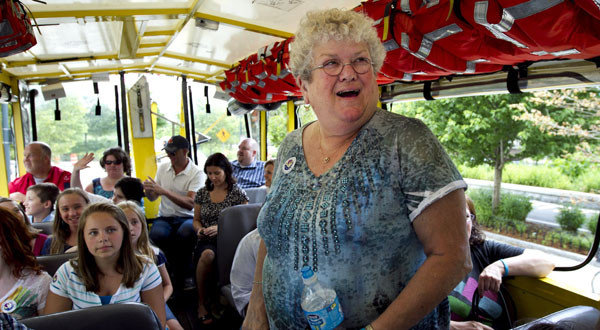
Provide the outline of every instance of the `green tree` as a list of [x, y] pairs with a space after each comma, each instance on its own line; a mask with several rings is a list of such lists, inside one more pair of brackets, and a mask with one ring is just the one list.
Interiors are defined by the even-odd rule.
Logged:
[[[561, 166], [568, 172], [573, 172], [581, 175], [581, 171], [591, 165], [600, 163], [600, 107], [600, 88], [595, 88], [559, 90], [537, 92], [529, 99], [531, 111], [525, 112], [521, 115], [520, 119], [528, 120], [543, 131], [553, 135], [578, 137], [582, 142], [577, 146], [577, 153], [564, 156], [568, 163]], [[560, 109], [566, 116], [557, 119], [549, 115], [544, 109], [549, 106]]]
[[94, 152], [97, 156], [98, 160], [104, 150], [118, 145], [117, 138], [116, 125], [115, 110], [111, 107], [105, 104], [101, 104], [101, 116], [95, 116], [95, 109], [96, 105], [94, 99], [94, 103], [87, 105], [85, 116], [85, 122], [88, 128], [86, 133], [78, 140], [76, 146], [72, 149], [72, 153], [83, 154], [86, 152]]
[[[499, 95], [481, 96], [410, 103], [400, 111], [410, 116], [415, 116], [422, 119], [438, 137], [440, 141], [455, 160], [474, 166], [482, 164], [488, 164], [494, 168], [494, 190], [492, 204], [492, 210], [496, 210], [500, 202], [500, 191], [504, 166], [511, 162], [527, 158], [538, 159], [548, 156], [560, 154], [566, 150], [573, 151], [577, 142], [577, 138], [549, 134], [541, 130], [529, 121], [518, 117], [527, 112], [530, 106], [527, 93], [517, 95]], [[560, 109], [550, 106], [544, 106], [544, 112], [553, 117], [560, 118], [567, 116]]]
[[[56, 122], [54, 117], [55, 102], [44, 102], [36, 111], [36, 116], [38, 131], [38, 140], [48, 143], [51, 147], [55, 156], [61, 155], [67, 155], [73, 152], [75, 147], [88, 131], [88, 126], [86, 120], [86, 114], [88, 110], [83, 106], [78, 98], [74, 97], [67, 97], [59, 100], [61, 115], [61, 120]], [[63, 159], [69, 159], [64, 156]]]

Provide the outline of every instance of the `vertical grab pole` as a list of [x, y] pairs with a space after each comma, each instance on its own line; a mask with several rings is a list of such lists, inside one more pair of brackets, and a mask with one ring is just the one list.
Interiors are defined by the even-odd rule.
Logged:
[[[189, 122], [189, 113], [187, 95], [187, 76], [185, 75], [181, 75], [182, 79], [182, 97], [183, 107], [184, 119], [184, 123], [186, 138], [190, 144], [191, 145], [190, 131]], [[193, 161], [193, 157], [192, 154], [193, 154], [192, 150], [190, 150], [190, 157]], [[193, 145], [192, 148], [195, 148], [195, 145]]]
[[119, 95], [118, 86], [116, 85], [114, 86], [115, 94], [115, 110], [116, 122], [117, 138], [118, 146], [122, 148], [123, 148], [122, 139], [120, 117], [119, 110], [120, 112], [119, 103]]
[[188, 86], [189, 104], [190, 115], [191, 129], [191, 135], [193, 151], [193, 155], [195, 164], [198, 165], [197, 150], [196, 145], [195, 124], [195, 120], [193, 106], [193, 100], [191, 86]]
[[37, 128], [35, 110], [35, 98], [39, 92], [35, 89], [31, 89], [29, 92], [30, 114], [31, 123], [32, 131], [32, 141], [36, 141], [38, 140], [37, 135]]
[[252, 138], [251, 128], [250, 127], [250, 123], [249, 114], [247, 113], [245, 114], [244, 115], [244, 120], [245, 124], [246, 136], [248, 138]]
[[267, 138], [268, 128], [267, 111], [261, 111], [259, 112], [260, 118], [260, 156], [262, 161], [266, 161], [267, 159]]
[[120, 71], [119, 74], [120, 74], [121, 96], [121, 102], [122, 106], [121, 113], [122, 113], [123, 141], [124, 149], [127, 154], [130, 155], [129, 144], [128, 128], [127, 119], [127, 97], [125, 88], [124, 71]]

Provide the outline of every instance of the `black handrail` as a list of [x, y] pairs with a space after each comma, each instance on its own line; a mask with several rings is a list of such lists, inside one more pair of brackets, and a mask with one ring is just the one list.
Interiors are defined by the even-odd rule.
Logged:
[[598, 250], [599, 245], [600, 241], [600, 213], [597, 222], [595, 234], [594, 241], [590, 250], [585, 260], [581, 263], [577, 265], [565, 267], [566, 266], [556, 267], [554, 269], [554, 271], [573, 271], [581, 268], [587, 265], [595, 256]]

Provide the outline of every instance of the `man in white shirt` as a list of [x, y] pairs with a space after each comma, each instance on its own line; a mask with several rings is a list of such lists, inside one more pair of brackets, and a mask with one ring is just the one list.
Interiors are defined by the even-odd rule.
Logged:
[[252, 289], [257, 255], [260, 243], [260, 236], [257, 229], [255, 229], [242, 238], [236, 250], [230, 274], [231, 290], [236, 309], [237, 309], [241, 316], [245, 316], [246, 308], [249, 302], [250, 296]]
[[143, 183], [146, 196], [151, 202], [160, 197], [159, 216], [153, 222], [150, 233], [151, 240], [166, 253], [168, 258], [175, 266], [178, 284], [182, 284], [183, 279], [188, 274], [184, 267], [191, 259], [191, 255], [196, 238], [192, 223], [193, 215], [194, 200], [196, 193], [204, 184], [206, 180], [206, 176], [188, 157], [190, 145], [186, 138], [178, 135], [171, 137], [164, 148], [171, 162], [160, 165], [157, 171], [155, 180], [149, 177]]

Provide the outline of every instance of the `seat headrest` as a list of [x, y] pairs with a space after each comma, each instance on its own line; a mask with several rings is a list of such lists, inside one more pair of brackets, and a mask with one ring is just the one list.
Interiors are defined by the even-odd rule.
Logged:
[[22, 320], [20, 321], [32, 329], [41, 330], [57, 330], [74, 329], [97, 330], [127, 330], [131, 329], [162, 330], [161, 324], [158, 318], [149, 306], [139, 303], [124, 303], [120, 304], [112, 304], [83, 309], [74, 310], [53, 314], [35, 317]]

